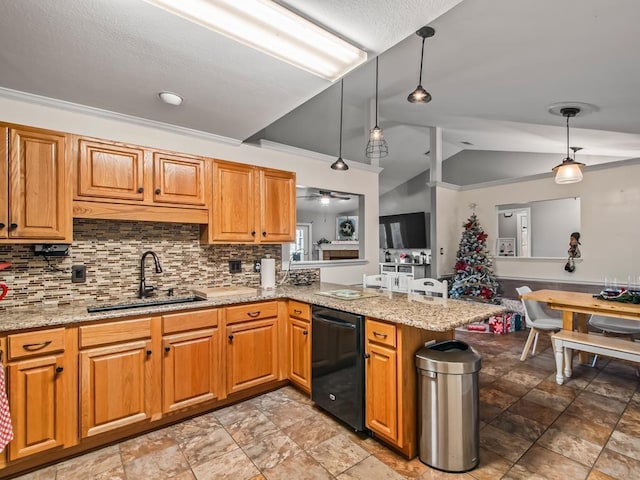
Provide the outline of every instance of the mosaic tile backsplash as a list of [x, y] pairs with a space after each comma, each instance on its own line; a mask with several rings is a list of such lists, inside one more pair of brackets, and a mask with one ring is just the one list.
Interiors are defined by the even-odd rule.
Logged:
[[[173, 288], [176, 295], [187, 295], [195, 288], [238, 285], [259, 287], [261, 274], [253, 271], [253, 261], [269, 256], [276, 259], [276, 271], [281, 272], [281, 247], [277, 245], [199, 245], [199, 226], [191, 224], [161, 223], [74, 219], [74, 239], [68, 257], [49, 257], [49, 261], [40, 256], [34, 256], [33, 245], [0, 245], [0, 261], [11, 261], [12, 268], [0, 271], [0, 282], [8, 285], [9, 291], [4, 300], [0, 302], [0, 310], [44, 304], [53, 305], [79, 300], [89, 303], [106, 302], [125, 302], [137, 297], [140, 279], [140, 260], [144, 251], [151, 250], [158, 255], [163, 271], [159, 274], [155, 273], [153, 259], [148, 255], [145, 262], [146, 284], [156, 286], [155, 296], [166, 297], [169, 288]], [[319, 269], [297, 271], [290, 279], [294, 282], [319, 282]], [[86, 265], [86, 283], [71, 283], [71, 269], [73, 265]], [[242, 260], [242, 269], [240, 273], [229, 274], [229, 260]]]

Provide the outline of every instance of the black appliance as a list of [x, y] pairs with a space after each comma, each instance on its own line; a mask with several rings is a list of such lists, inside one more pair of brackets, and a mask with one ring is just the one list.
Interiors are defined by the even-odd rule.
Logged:
[[358, 431], [364, 431], [364, 317], [332, 309], [313, 305], [312, 310], [312, 367], [311, 398], [319, 406]]

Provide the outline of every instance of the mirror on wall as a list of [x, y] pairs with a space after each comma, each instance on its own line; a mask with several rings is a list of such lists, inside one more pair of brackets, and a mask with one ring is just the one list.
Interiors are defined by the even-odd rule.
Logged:
[[537, 201], [519, 204], [496, 205], [498, 231], [496, 239], [495, 252], [496, 257], [516, 257], [563, 258], [567, 256], [570, 234], [580, 230], [580, 198], [576, 197]]
[[305, 187], [297, 186], [296, 191], [296, 239], [295, 243], [283, 245], [283, 260], [295, 262], [312, 262], [350, 260], [364, 258], [363, 244], [364, 226], [360, 221], [364, 212], [364, 195], [336, 191], [324, 188]]

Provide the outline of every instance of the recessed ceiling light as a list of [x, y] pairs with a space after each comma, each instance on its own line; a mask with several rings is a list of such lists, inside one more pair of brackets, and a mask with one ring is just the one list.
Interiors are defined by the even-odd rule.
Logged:
[[181, 96], [171, 92], [163, 91], [158, 94], [158, 95], [162, 102], [170, 105], [177, 106], [181, 105], [183, 103], [183, 99]]
[[462, 144], [470, 146], [473, 146], [474, 144], [470, 142], [466, 141], [461, 141]]
[[265, 0], [145, 0], [146, 2], [274, 57], [333, 82], [367, 60], [367, 53], [273, 1]]

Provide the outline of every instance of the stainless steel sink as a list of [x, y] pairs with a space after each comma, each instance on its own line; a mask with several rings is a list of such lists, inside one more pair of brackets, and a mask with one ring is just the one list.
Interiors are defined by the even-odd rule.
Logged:
[[90, 313], [137, 308], [149, 307], [196, 302], [204, 300], [205, 299], [193, 296], [192, 297], [186, 297], [171, 299], [154, 300], [135, 302], [119, 304], [115, 304], [96, 306], [87, 307], [87, 311]]

